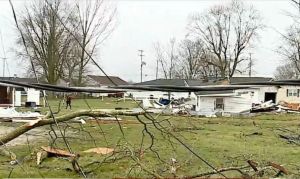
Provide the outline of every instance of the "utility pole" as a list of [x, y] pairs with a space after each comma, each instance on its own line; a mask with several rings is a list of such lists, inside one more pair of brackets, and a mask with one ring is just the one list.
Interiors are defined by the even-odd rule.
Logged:
[[141, 53], [139, 54], [141, 62], [140, 67], [140, 79], [142, 83], [143, 79], [143, 65], [146, 65], [145, 61], [144, 63], [143, 60], [143, 56], [146, 56], [144, 55], [143, 54], [144, 51], [142, 50], [137, 50]]
[[252, 73], [252, 69], [253, 63], [252, 62], [251, 53], [249, 53], [249, 61], [250, 59], [249, 64], [249, 77], [251, 77]]

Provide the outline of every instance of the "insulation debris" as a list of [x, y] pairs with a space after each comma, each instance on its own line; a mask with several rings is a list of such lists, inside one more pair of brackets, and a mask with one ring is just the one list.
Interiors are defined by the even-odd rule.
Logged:
[[0, 108], [0, 118], [36, 118], [44, 116], [40, 114], [41, 113], [35, 112], [19, 112], [14, 109], [16, 108]]

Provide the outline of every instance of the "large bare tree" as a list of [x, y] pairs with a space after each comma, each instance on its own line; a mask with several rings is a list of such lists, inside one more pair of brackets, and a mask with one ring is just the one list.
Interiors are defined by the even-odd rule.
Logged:
[[189, 35], [202, 40], [208, 51], [215, 56], [214, 58], [209, 60], [208, 63], [218, 68], [220, 72], [221, 77], [232, 77], [237, 70], [240, 64], [247, 58], [242, 57], [248, 49], [249, 50], [255, 39], [257, 39], [259, 30], [263, 28], [260, 16], [257, 10], [250, 6], [247, 6], [240, 1], [233, 1], [227, 5], [218, 5], [211, 8], [207, 11], [201, 14], [197, 13], [191, 16], [188, 26], [189, 31]]
[[277, 67], [274, 75], [276, 79], [284, 80], [285, 79], [298, 79], [300, 76], [300, 72], [295, 68], [294, 64], [290, 63], [288, 63]]
[[[116, 11], [104, 3], [104, 0], [97, 0], [93, 1], [89, 0], [75, 2], [75, 4], [71, 4], [67, 1], [61, 1], [57, 0], [49, 1], [35, 1], [26, 6], [25, 11], [19, 18], [22, 34], [24, 35], [29, 53], [24, 54], [22, 48], [20, 54], [26, 57], [30, 56], [36, 68], [36, 72], [48, 83], [55, 84], [61, 78], [68, 80], [71, 84], [81, 86], [84, 84], [84, 76], [91, 56], [95, 56], [99, 46], [111, 33], [114, 27], [113, 20]], [[20, 36], [19, 44], [24, 47]]]
[[[55, 84], [61, 78], [64, 69], [63, 66], [67, 58], [67, 53], [71, 47], [69, 45], [72, 40], [71, 36], [66, 31], [61, 24], [54, 13], [61, 14], [63, 22], [67, 25], [72, 19], [72, 17], [65, 14], [66, 8], [61, 1], [55, 0], [50, 3], [46, 3], [43, 1], [35, 1], [25, 8], [25, 12], [20, 16], [20, 30], [21, 30], [26, 42], [29, 54], [25, 54], [21, 52], [20, 54], [27, 57], [29, 55], [33, 62], [40, 76], [44, 78], [48, 83]], [[19, 39], [19, 43], [21, 47], [24, 47]]]
[[78, 48], [78, 59], [77, 76], [76, 80], [75, 85], [82, 86], [84, 83], [84, 75], [86, 71], [86, 67], [90, 61], [90, 57], [85, 53], [88, 52], [91, 56], [95, 56], [97, 51], [97, 47], [110, 35], [114, 28], [114, 22], [113, 20], [116, 12], [116, 8], [112, 8], [107, 4], [106, 4], [104, 0], [97, 0], [93, 1], [89, 0], [83, 1], [77, 1], [75, 10], [78, 20], [73, 25], [74, 28], [79, 30], [75, 33], [77, 34], [80, 45], [74, 47]]
[[291, 71], [295, 71], [299, 73], [300, 73], [300, 27], [298, 24], [294, 24], [288, 28], [286, 34], [284, 35], [282, 35], [282, 45], [280, 45], [278, 49], [278, 53], [282, 56], [286, 63], [286, 64], [283, 65], [289, 65], [289, 66], [294, 69]]
[[181, 43], [178, 50], [178, 57], [179, 61], [176, 67], [178, 75], [185, 79], [206, 79], [209, 77], [217, 77], [219, 72], [217, 68], [209, 63], [209, 62], [213, 57], [206, 49], [203, 43], [199, 40], [193, 41], [188, 39], [184, 39]]
[[175, 78], [176, 70], [175, 66], [178, 61], [178, 55], [176, 49], [176, 43], [175, 38], [171, 38], [168, 44], [164, 46], [162, 45], [158, 42], [154, 45], [154, 47], [156, 54], [157, 66], [157, 70], [160, 69], [159, 71], [161, 72], [164, 79], [171, 79]]
[[289, 0], [298, 12], [297, 14], [288, 14], [293, 20], [294, 21], [292, 25], [287, 28], [285, 33], [281, 34], [282, 41], [277, 50], [278, 54], [283, 58], [283, 65], [277, 67], [276, 71], [275, 72], [275, 77], [281, 79], [289, 79], [294, 78], [298, 79], [300, 76], [299, 77], [300, 71], [300, 26], [299, 21], [300, 5], [300, 1], [296, 0]]

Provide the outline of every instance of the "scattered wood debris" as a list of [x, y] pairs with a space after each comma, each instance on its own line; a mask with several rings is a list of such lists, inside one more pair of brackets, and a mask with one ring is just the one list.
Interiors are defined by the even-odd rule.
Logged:
[[198, 127], [194, 126], [195, 127], [175, 127], [172, 129], [174, 132], [189, 131], [199, 130], [203, 130], [206, 129], [202, 127]]
[[64, 150], [55, 148], [48, 146], [47, 147], [43, 146], [41, 148], [42, 150], [38, 152], [37, 153], [37, 165], [40, 165], [44, 159], [48, 158], [49, 157], [65, 157], [76, 158], [80, 156], [75, 154], [74, 154]]
[[48, 155], [50, 154], [51, 155], [63, 157], [75, 157], [78, 155], [74, 154], [73, 154], [67, 151], [55, 148], [48, 146], [47, 147], [43, 146], [41, 148], [48, 153]]
[[110, 153], [114, 152], [114, 149], [112, 148], [99, 147], [97, 148], [93, 148], [83, 151], [85, 153], [93, 153], [105, 155]]
[[254, 133], [246, 134], [245, 135], [245, 136], [249, 136], [258, 135], [263, 135], [263, 133], [261, 132], [252, 132]]
[[247, 160], [247, 162], [256, 173], [258, 171], [257, 166], [258, 168], [258, 163], [252, 160]]
[[48, 153], [45, 151], [40, 151], [38, 152], [37, 153], [37, 165], [39, 165], [43, 162], [42, 161], [48, 157]]
[[273, 167], [274, 168], [278, 169], [279, 171], [277, 175], [275, 176], [280, 176], [282, 172], [283, 173], [287, 175], [288, 175], [288, 171], [282, 166], [273, 162], [269, 162], [269, 165]]

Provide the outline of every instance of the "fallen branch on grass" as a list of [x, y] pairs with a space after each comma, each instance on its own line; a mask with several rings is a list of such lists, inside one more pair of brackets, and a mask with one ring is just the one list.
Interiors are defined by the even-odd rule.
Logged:
[[278, 134], [279, 138], [284, 139], [289, 143], [292, 144], [300, 145], [300, 134], [297, 132], [289, 129], [283, 128], [278, 128], [275, 130], [280, 131], [282, 132]]
[[56, 117], [56, 121], [50, 116], [52, 115], [46, 115], [45, 117], [35, 121], [34, 123], [28, 123], [18, 127], [14, 130], [0, 137], [0, 146], [1, 146], [7, 143], [21, 135], [35, 128], [47, 125], [55, 124], [56, 122], [59, 123], [68, 121], [74, 118], [83, 116], [96, 117], [107, 117], [119, 115], [130, 116], [135, 116], [142, 115], [145, 113], [143, 112], [121, 111], [113, 111], [115, 110], [110, 111], [96, 110], [83, 110], [75, 112]]
[[198, 174], [192, 176], [184, 177], [184, 179], [190, 179], [197, 178], [201, 177], [208, 176], [224, 172], [231, 171], [236, 171], [240, 173], [244, 176], [247, 176], [247, 174], [241, 170], [251, 167], [249, 165], [245, 165], [245, 166], [236, 167], [232, 167], [224, 168], [219, 169], [216, 171], [207, 172]]
[[174, 132], [189, 131], [199, 130], [203, 130], [206, 128], [200, 127], [175, 127], [172, 129]]
[[297, 145], [300, 145], [300, 136], [291, 136], [287, 135], [279, 134], [279, 137], [286, 140], [290, 143], [293, 143]]

